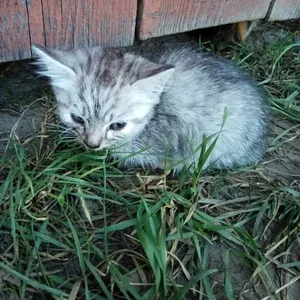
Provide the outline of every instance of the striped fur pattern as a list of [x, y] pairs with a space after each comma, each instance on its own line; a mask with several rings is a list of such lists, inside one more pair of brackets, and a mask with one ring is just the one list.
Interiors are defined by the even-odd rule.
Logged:
[[[58, 110], [61, 121], [76, 134], [79, 140], [90, 149], [110, 149], [113, 157], [130, 157], [125, 160], [127, 167], [136, 166], [162, 168], [176, 165], [174, 171], [180, 171], [183, 167], [197, 162], [200, 151], [195, 151], [203, 141], [203, 136], [218, 135], [217, 143], [206, 164], [221, 168], [228, 168], [256, 163], [262, 156], [266, 148], [268, 127], [269, 111], [264, 99], [263, 92], [249, 76], [231, 62], [203, 52], [190, 46], [167, 50], [148, 59], [116, 48], [87, 48], [69, 51], [61, 51], [35, 46], [33, 49], [40, 67], [39, 73], [49, 77], [57, 100]], [[227, 117], [223, 127], [224, 111], [227, 111]]]

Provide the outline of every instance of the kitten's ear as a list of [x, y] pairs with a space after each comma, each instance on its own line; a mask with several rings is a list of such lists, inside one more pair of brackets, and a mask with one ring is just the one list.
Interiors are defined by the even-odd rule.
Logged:
[[140, 71], [138, 75], [138, 80], [132, 85], [136, 88], [156, 94], [160, 94], [163, 90], [166, 84], [172, 75], [175, 69], [173, 66], [167, 65], [163, 65], [151, 63], [147, 64], [149, 65], [144, 66], [143, 70]]
[[32, 50], [34, 54], [37, 58], [37, 64], [40, 68], [38, 73], [51, 79], [51, 85], [64, 89], [70, 88], [68, 83], [70, 79], [74, 78], [76, 75], [74, 71], [70, 66], [70, 58], [66, 57], [66, 52], [56, 50], [43, 47], [39, 45], [32, 46]]

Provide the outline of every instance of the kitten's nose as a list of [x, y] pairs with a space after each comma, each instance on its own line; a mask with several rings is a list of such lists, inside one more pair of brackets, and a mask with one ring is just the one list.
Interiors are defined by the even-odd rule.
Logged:
[[96, 149], [100, 147], [102, 143], [102, 137], [99, 136], [93, 132], [89, 133], [88, 132], [85, 136], [85, 140], [84, 142], [87, 147], [91, 149]]
[[86, 142], [84, 142], [86, 146], [90, 149], [95, 149], [100, 147], [100, 145], [98, 144], [96, 144], [85, 141]]
[[90, 139], [86, 139], [84, 142], [86, 146], [90, 149], [95, 149], [100, 147], [100, 142], [94, 141]]

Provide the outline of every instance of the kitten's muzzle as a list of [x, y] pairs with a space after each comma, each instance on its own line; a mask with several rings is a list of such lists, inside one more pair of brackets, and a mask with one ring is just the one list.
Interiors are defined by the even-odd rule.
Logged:
[[89, 137], [84, 140], [84, 142], [85, 146], [90, 149], [97, 149], [101, 148], [102, 144], [102, 140], [97, 140], [93, 139], [90, 137]]
[[100, 144], [96, 144], [90, 143], [86, 141], [84, 141], [85, 146], [90, 149], [95, 149], [100, 148]]
[[103, 137], [99, 136], [100, 135], [96, 133], [98, 132], [92, 131], [88, 132], [83, 136], [83, 141], [86, 147], [90, 149], [99, 149], [103, 148]]

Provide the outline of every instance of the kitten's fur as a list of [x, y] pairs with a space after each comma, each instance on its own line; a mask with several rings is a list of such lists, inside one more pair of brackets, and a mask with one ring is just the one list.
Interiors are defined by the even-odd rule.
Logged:
[[[96, 47], [69, 51], [58, 51], [37, 46], [32, 48], [38, 59], [38, 63], [41, 67], [40, 73], [49, 77], [56, 97], [61, 121], [67, 126], [72, 128], [81, 141], [93, 148], [99, 149], [106, 148], [112, 149], [112, 155], [116, 157], [128, 156], [132, 153], [141, 152], [125, 160], [125, 164], [158, 167], [171, 166], [185, 158], [188, 158], [175, 167], [175, 171], [180, 171], [184, 166], [197, 162], [200, 152], [192, 153], [202, 143], [203, 135], [210, 136], [219, 134], [215, 147], [205, 166], [212, 164], [218, 168], [225, 168], [255, 163], [261, 158], [266, 148], [268, 120], [268, 110], [261, 90], [244, 71], [234, 66], [231, 62], [189, 47], [185, 47], [168, 51], [151, 60], [117, 49]], [[122, 130], [116, 131], [109, 129], [111, 123], [126, 122], [127, 126]], [[71, 117], [71, 112], [84, 120], [84, 125], [74, 122]], [[223, 128], [224, 111], [228, 114]]]

